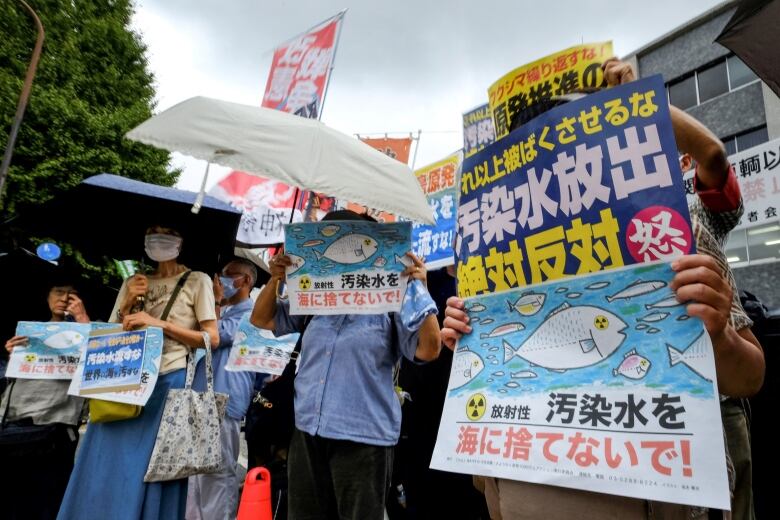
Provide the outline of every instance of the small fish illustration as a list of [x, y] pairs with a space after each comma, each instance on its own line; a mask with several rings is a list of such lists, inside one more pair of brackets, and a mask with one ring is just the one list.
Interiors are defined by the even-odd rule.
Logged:
[[555, 293], [560, 293], [568, 291], [568, 288], [564, 287], [560, 287], [555, 290]]
[[484, 325], [490, 324], [494, 322], [494, 319], [492, 318], [485, 318], [480, 321], [481, 324]]
[[669, 312], [655, 312], [645, 316], [641, 318], [637, 318], [637, 322], [638, 321], [650, 323], [661, 321], [665, 319], [665, 318], [669, 316]]
[[488, 378], [486, 381], [486, 382], [491, 383], [495, 380], [492, 378]]
[[458, 388], [465, 385], [475, 378], [484, 368], [484, 363], [480, 356], [467, 348], [465, 348], [455, 354], [452, 364], [452, 373], [450, 379], [451, 388]]
[[489, 362], [493, 365], [497, 365], [499, 364], [498, 360], [492, 360]]
[[608, 302], [620, 299], [628, 299], [651, 293], [666, 286], [666, 282], [662, 281], [644, 281], [638, 280], [613, 295], [605, 297]]
[[529, 316], [534, 315], [541, 310], [546, 298], [546, 295], [542, 293], [524, 293], [513, 303], [507, 299], [507, 304], [510, 311], [515, 310], [523, 316]]
[[379, 256], [375, 261], [373, 264], [373, 266], [377, 267], [381, 267], [385, 265], [387, 261], [385, 257], [381, 256]]
[[496, 359], [496, 355], [492, 355], [492, 354], [487, 356], [487, 359]]
[[494, 376], [499, 377], [505, 376], [504, 375], [506, 374], [502, 371], [498, 371], [491, 374]]
[[313, 247], [324, 243], [324, 240], [318, 239], [311, 239], [313, 240], [309, 240], [301, 245], [301, 247]]
[[288, 253], [287, 255], [291, 260], [291, 265], [286, 268], [286, 273], [288, 276], [293, 274], [299, 270], [305, 264], [305, 260], [303, 257], [293, 254]]
[[638, 354], [635, 348], [633, 349], [625, 354], [623, 360], [617, 368], [613, 369], [613, 376], [621, 375], [627, 378], [636, 380], [644, 378], [653, 364], [648, 359]]
[[645, 309], [650, 309], [672, 307], [678, 306], [683, 304], [681, 302], [677, 301], [676, 296], [672, 295], [671, 296], [650, 304], [645, 304]]
[[537, 376], [538, 375], [534, 372], [529, 370], [523, 370], [525, 371], [513, 372], [510, 374], [512, 378], [519, 379], [525, 379], [536, 378]]
[[299, 226], [294, 226], [296, 227], [292, 227], [292, 230], [296, 232], [300, 232], [304, 229], [303, 228]]
[[368, 235], [357, 233], [349, 233], [340, 237], [326, 248], [324, 252], [315, 249], [314, 252], [318, 260], [321, 258], [327, 258], [335, 263], [348, 265], [360, 263], [372, 257], [378, 251], [378, 244], [376, 240]]
[[499, 349], [499, 347], [495, 346], [497, 347], [492, 347], [488, 349], [488, 350], [492, 352], [494, 351], [498, 351]]
[[478, 303], [474, 303], [471, 307], [467, 308], [468, 312], [474, 312], [474, 313], [483, 311], [487, 308], [482, 304]]
[[685, 365], [702, 378], [710, 382], [714, 379], [711, 371], [714, 367], [714, 363], [710, 359], [709, 355], [710, 351], [708, 340], [705, 336], [706, 332], [704, 330], [684, 351], [680, 351], [670, 344], [666, 343], [671, 368], [680, 363]]
[[72, 347], [83, 342], [85, 338], [82, 334], [73, 330], [64, 330], [53, 335], [43, 341], [46, 346], [56, 349], [64, 349]]
[[677, 321], [684, 321], [690, 318], [690, 316], [686, 314], [683, 314], [676, 318]]
[[306, 238], [305, 235], [293, 235], [294, 238], [300, 240]]
[[652, 328], [647, 329], [646, 333], [653, 334], [660, 332], [660, 329], [651, 327]]
[[637, 330], [641, 330], [646, 329], [650, 326], [645, 323], [640, 323], [635, 326], [636, 331]]
[[519, 322], [514, 322], [501, 325], [495, 328], [489, 333], [481, 333], [479, 338], [490, 338], [502, 336], [508, 334], [514, 333], [525, 329], [523, 324]]
[[323, 227], [320, 231], [321, 234], [326, 237], [330, 237], [334, 235], [340, 230], [340, 226], [333, 224]]
[[579, 298], [582, 294], [583, 293], [575, 292], [571, 292], [573, 293], [569, 293], [565, 296], [568, 298], [573, 299]]
[[595, 282], [587, 286], [586, 287], [587, 290], [597, 290], [602, 289], [610, 285], [610, 281], [602, 281], [600, 282]]
[[501, 393], [506, 393], [509, 392], [505, 389], [498, 389], [498, 392]]
[[395, 254], [395, 258], [394, 259], [395, 263], [404, 265], [405, 266], [411, 266], [413, 262], [412, 261], [409, 257], [405, 256], [401, 256], [397, 254]]
[[519, 383], [512, 381], [505, 383], [504, 387], [505, 386], [509, 388], [517, 388], [520, 386]]

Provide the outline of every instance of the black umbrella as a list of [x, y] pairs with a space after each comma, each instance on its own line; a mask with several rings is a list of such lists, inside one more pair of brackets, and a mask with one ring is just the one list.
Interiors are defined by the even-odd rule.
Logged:
[[780, 49], [780, 0], [744, 0], [739, 3], [736, 11], [715, 41], [731, 50], [767, 84], [776, 93], [780, 97], [780, 59], [778, 59], [778, 49]]
[[198, 214], [193, 213], [191, 209], [197, 197], [196, 193], [141, 182], [110, 174], [100, 174], [87, 179], [74, 188], [37, 208], [21, 215], [14, 224], [31, 235], [48, 237], [71, 244], [87, 258], [93, 260], [101, 257], [142, 260], [144, 253], [144, 236], [147, 228], [156, 224], [177, 229], [184, 237], [180, 262], [193, 269], [211, 273], [219, 269], [223, 261], [232, 257], [241, 213], [227, 204], [215, 198], [206, 196]]

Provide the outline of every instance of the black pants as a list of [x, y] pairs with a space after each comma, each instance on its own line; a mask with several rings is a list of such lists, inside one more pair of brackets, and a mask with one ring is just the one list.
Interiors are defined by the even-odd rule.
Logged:
[[307, 434], [296, 429], [292, 437], [288, 459], [289, 520], [326, 520], [334, 519], [347, 520], [383, 520], [384, 506], [391, 480], [393, 447], [374, 446], [348, 441], [328, 439]]
[[47, 520], [56, 518], [74, 463], [74, 457], [78, 441], [78, 433], [75, 427], [60, 425], [40, 428], [47, 433], [40, 438], [36, 435], [31, 435], [32, 441], [9, 444], [0, 444], [0, 476], [0, 495], [4, 497], [0, 506], [0, 519], [15, 520]]

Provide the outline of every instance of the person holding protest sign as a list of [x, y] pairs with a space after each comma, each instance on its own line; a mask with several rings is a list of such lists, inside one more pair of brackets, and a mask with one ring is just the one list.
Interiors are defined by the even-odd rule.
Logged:
[[[250, 403], [256, 374], [252, 372], [233, 372], [225, 369], [236, 332], [242, 317], [252, 310], [253, 303], [249, 296], [258, 276], [256, 267], [247, 259], [236, 259], [226, 264], [219, 276], [214, 275], [213, 286], [220, 343], [213, 356], [214, 390], [229, 395], [226, 414], [221, 423], [220, 441], [222, 449], [223, 469], [219, 473], [190, 476], [189, 480], [186, 517], [190, 520], [231, 520], [235, 517], [238, 504], [239, 478], [237, 461], [239, 453], [241, 419], [245, 416]], [[193, 384], [193, 390], [206, 391], [205, 359], [198, 361]]]
[[[0, 427], [0, 463], [4, 469], [0, 485], [4, 494], [11, 499], [3, 501], [3, 519], [55, 519], [73, 467], [73, 461], [78, 441], [78, 426], [81, 420], [84, 398], [67, 395], [70, 379], [22, 379], [12, 380], [0, 400], [2, 423]], [[69, 280], [63, 280], [50, 288], [47, 299], [51, 322], [71, 321], [88, 324], [90, 320], [75, 284]], [[17, 335], [6, 341], [5, 348], [9, 354], [17, 347], [27, 346], [29, 338]]]
[[[145, 254], [158, 265], [150, 275], [138, 274], [124, 281], [109, 320], [121, 324], [126, 331], [142, 327], [158, 327], [163, 330], [164, 340], [160, 372], [154, 391], [138, 417], [103, 423], [89, 423], [58, 517], [64, 520], [101, 517], [132, 520], [143, 519], [184, 519], [187, 491], [187, 479], [145, 483], [144, 478], [155, 442], [168, 390], [184, 387], [187, 358], [193, 349], [204, 347], [203, 331], [208, 333], [213, 349], [219, 345], [212, 280], [205, 273], [193, 272], [177, 261], [182, 245], [182, 237], [175, 229], [154, 225], [147, 230], [145, 238]], [[135, 308], [139, 296], [144, 298], [143, 309]]]
[[[290, 446], [288, 460], [289, 494], [289, 518], [345, 518], [382, 519], [390, 482], [393, 447], [398, 441], [401, 419], [401, 407], [394, 388], [393, 371], [401, 355], [417, 362], [426, 362], [437, 358], [441, 349], [435, 304], [427, 292], [425, 263], [410, 252], [406, 254], [413, 263], [401, 273], [410, 278], [410, 283], [419, 285], [424, 297], [419, 300], [414, 319], [407, 324], [400, 313], [369, 315], [317, 315], [312, 317], [289, 314], [289, 302], [276, 296], [278, 287], [285, 279], [285, 268], [293, 264], [289, 256], [279, 254], [271, 261], [271, 279], [259, 295], [251, 319], [253, 325], [273, 331], [276, 336], [294, 332], [303, 332], [300, 367], [295, 380], [295, 430]], [[347, 210], [330, 212], [323, 220], [374, 220]]]
[[[738, 185], [722, 144], [709, 130], [683, 111], [670, 107], [672, 125], [679, 150], [691, 155], [698, 165], [695, 181], [699, 202], [690, 210], [693, 232], [699, 253], [678, 258], [670, 266], [676, 274], [670, 286], [679, 302], [686, 302], [687, 315], [700, 318], [713, 343], [718, 386], [723, 394], [735, 396], [746, 396], [756, 392], [762, 384], [764, 369], [763, 351], [749, 328], [750, 322], [736, 299], [735, 284], [722, 250], [728, 232], [738, 221], [742, 208]], [[657, 502], [619, 496], [607, 497], [591, 492], [496, 478], [493, 488], [502, 518], [568, 518], [575, 515], [581, 518], [706, 518], [708, 513], [704, 508]], [[468, 313], [461, 298], [450, 297], [441, 336], [442, 343], [453, 350], [459, 337], [471, 332]], [[634, 81], [634, 74], [629, 64], [611, 58], [603, 64], [605, 81], [610, 87]], [[526, 120], [512, 122], [515, 127], [525, 124]], [[563, 96], [556, 102], [561, 103], [570, 100]], [[543, 111], [555, 106], [554, 99]], [[528, 119], [540, 114], [532, 113]]]

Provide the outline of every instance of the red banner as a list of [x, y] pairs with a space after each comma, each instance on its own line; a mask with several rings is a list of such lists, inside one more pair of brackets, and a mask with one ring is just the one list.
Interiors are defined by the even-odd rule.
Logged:
[[340, 22], [343, 18], [343, 12], [278, 47], [275, 51], [263, 98], [262, 106], [291, 113], [305, 117], [315, 119], [319, 117], [329, 73], [335, 52], [335, 45]]
[[406, 138], [359, 138], [365, 143], [388, 156], [406, 164], [408, 163], [411, 145], [413, 140], [410, 136]]

